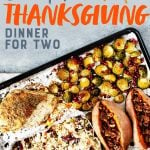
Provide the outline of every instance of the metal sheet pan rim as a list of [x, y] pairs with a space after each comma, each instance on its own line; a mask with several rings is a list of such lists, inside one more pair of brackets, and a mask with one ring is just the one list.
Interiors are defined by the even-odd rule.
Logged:
[[117, 32], [113, 34], [99, 40], [93, 43], [87, 45], [74, 51], [70, 53], [53, 60], [49, 62], [31, 70], [24, 73], [6, 81], [1, 83], [0, 86], [0, 90], [1, 90], [13, 84], [22, 80], [43, 70], [48, 68], [49, 67], [53, 66], [72, 56], [76, 56], [81, 54], [85, 52], [90, 50], [98, 45], [110, 42], [119, 37], [132, 32], [136, 34], [137, 37], [142, 51], [147, 63], [149, 68], [150, 68], [150, 56], [144, 42], [140, 33], [137, 29], [130, 27]]

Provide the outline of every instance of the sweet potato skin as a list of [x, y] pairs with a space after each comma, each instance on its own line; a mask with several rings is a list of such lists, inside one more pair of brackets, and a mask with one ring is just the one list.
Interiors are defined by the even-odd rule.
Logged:
[[[143, 150], [146, 149], [147, 149], [147, 147], [142, 136], [141, 134], [140, 136], [140, 130], [138, 125], [138, 121], [136, 117], [136, 113], [135, 113], [132, 101], [132, 98], [133, 88], [129, 93], [126, 100], [126, 110], [130, 117], [132, 121], [133, 125], [133, 139], [135, 144], [138, 148]], [[136, 90], [142, 97], [144, 102], [145, 101], [150, 107], [150, 98], [146, 95], [144, 93], [141, 89], [136, 88], [133, 90]]]
[[[132, 129], [130, 121], [128, 117], [118, 105], [112, 102], [104, 100], [103, 102], [102, 100], [102, 104], [106, 106], [109, 110], [109, 111], [114, 113], [114, 120], [115, 120], [119, 130], [121, 134], [121, 144], [123, 149], [126, 150], [132, 138]], [[98, 108], [99, 106], [99, 101], [95, 106], [92, 112], [92, 121], [94, 129], [101, 142], [105, 148], [105, 149], [109, 149], [106, 143], [101, 135], [101, 123], [99, 117], [100, 119], [100, 112]]]

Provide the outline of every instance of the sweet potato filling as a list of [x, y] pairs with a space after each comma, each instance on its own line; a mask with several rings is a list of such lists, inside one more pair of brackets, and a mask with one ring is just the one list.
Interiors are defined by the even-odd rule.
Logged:
[[138, 121], [138, 125], [144, 141], [148, 148], [149, 146], [150, 148], [150, 106], [146, 103], [143, 101], [142, 97], [137, 91], [133, 91], [132, 102], [133, 100], [133, 105], [136, 115]]
[[99, 109], [101, 113], [100, 112], [100, 117], [102, 128], [101, 132], [102, 136], [104, 139], [106, 143], [110, 150], [122, 150], [122, 147], [120, 143], [120, 131], [119, 131], [116, 123], [113, 117], [114, 117], [114, 114], [108, 110], [106, 106], [105, 106], [101, 103], [100, 102]]
[[23, 146], [20, 141], [18, 142], [16, 142], [14, 146], [11, 148], [14, 150], [23, 150]]

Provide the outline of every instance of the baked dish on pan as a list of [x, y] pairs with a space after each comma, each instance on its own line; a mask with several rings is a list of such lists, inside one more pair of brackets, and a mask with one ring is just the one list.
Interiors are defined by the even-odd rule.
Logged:
[[71, 56], [58, 63], [7, 87], [1, 90], [0, 89], [0, 94], [2, 101], [0, 105], [0, 148], [6, 150], [63, 150], [98, 150], [102, 149], [111, 150], [119, 150], [136, 149], [145, 150], [150, 148], [150, 72], [149, 67], [139, 41], [138, 35], [133, 32], [131, 32], [112, 39], [112, 42], [106, 42], [99, 44], [87, 51], [79, 55]]
[[97, 150], [100, 149], [100, 144], [97, 138], [95, 136], [94, 138], [94, 133], [90, 122], [86, 119], [80, 116], [77, 117], [68, 119], [61, 123], [53, 126], [45, 131], [47, 132], [42, 132], [35, 135], [33, 137], [27, 138], [21, 141], [18, 141], [14, 144], [12, 149], [15, 150], [21, 149], [28, 150], [28, 149], [33, 150], [45, 149], [46, 150], [59, 150], [66, 149], [71, 150], [87, 149], [91, 150], [93, 149]]

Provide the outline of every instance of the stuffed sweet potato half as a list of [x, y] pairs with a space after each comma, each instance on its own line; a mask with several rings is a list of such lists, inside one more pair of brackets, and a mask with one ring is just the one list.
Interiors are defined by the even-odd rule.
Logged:
[[104, 100], [106, 101], [97, 102], [92, 112], [92, 121], [94, 129], [101, 142], [106, 150], [126, 150], [132, 138], [132, 129], [129, 118], [127, 116], [121, 109], [118, 105], [113, 102], [108, 101]]
[[127, 97], [126, 104], [126, 109], [132, 121], [133, 125], [133, 134], [134, 132], [133, 136], [135, 145], [140, 149], [144, 150], [150, 148], [150, 98], [146, 95], [145, 95], [143, 91], [139, 89], [132, 89], [129, 93]]

